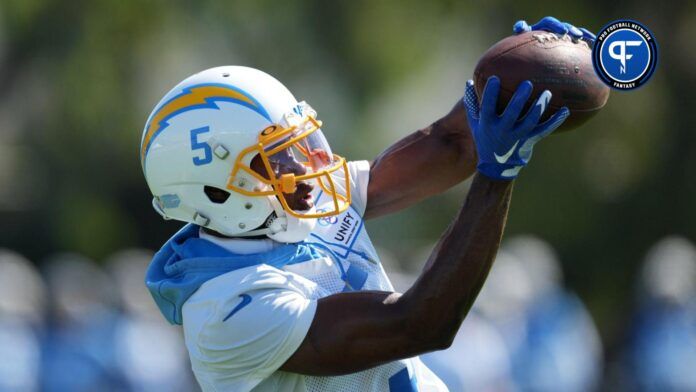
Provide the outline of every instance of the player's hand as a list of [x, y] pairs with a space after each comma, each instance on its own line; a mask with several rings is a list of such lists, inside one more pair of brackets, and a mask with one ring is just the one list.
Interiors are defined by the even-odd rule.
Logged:
[[480, 106], [472, 80], [467, 81], [465, 95], [463, 99], [467, 112], [468, 121], [478, 153], [477, 171], [490, 178], [504, 180], [514, 179], [531, 158], [533, 145], [558, 128], [569, 115], [569, 110], [564, 106], [549, 119], [542, 123], [538, 123], [551, 98], [551, 92], [547, 90], [543, 91], [524, 117], [521, 112], [533, 89], [532, 82], [526, 81], [520, 84], [501, 116], [497, 116], [496, 109], [500, 87], [500, 80], [494, 75], [487, 80]]
[[548, 16], [543, 18], [537, 23], [531, 26], [529, 26], [525, 20], [518, 21], [514, 24], [513, 29], [514, 34], [518, 34], [529, 31], [542, 30], [551, 32], [562, 35], [567, 34], [576, 39], [580, 39], [584, 40], [590, 44], [593, 44], [596, 39], [596, 36], [588, 30], [584, 28], [579, 28], [569, 23], [559, 21], [556, 17]]

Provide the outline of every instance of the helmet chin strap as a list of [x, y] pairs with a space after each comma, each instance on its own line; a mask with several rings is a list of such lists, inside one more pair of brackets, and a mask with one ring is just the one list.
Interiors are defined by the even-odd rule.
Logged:
[[252, 230], [247, 232], [236, 234], [232, 237], [254, 237], [263, 236], [268, 234], [271, 233], [271, 229], [267, 227], [264, 227], [264, 228]]
[[[269, 232], [265, 234], [270, 238], [276, 241], [286, 243], [293, 243], [300, 242], [306, 239], [315, 227], [317, 220], [316, 218], [298, 218], [286, 213], [279, 201], [274, 197], [269, 197], [272, 206], [277, 217], [268, 223]], [[316, 213], [314, 205], [310, 210], [305, 213]]]
[[[242, 233], [233, 234], [233, 237], [251, 237], [266, 236], [273, 240], [284, 243], [293, 243], [300, 242], [307, 238], [314, 228], [317, 222], [317, 218], [298, 218], [286, 213], [279, 201], [273, 196], [269, 198], [273, 211], [262, 225], [255, 229]], [[305, 213], [315, 213], [315, 207], [313, 207]]]

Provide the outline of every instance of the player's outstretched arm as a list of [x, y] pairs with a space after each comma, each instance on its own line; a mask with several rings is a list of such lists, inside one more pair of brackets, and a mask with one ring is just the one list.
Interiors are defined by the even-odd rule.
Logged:
[[394, 360], [448, 347], [459, 326], [480, 288], [496, 252], [504, 224], [512, 189], [512, 181], [494, 181], [478, 174], [474, 180], [466, 201], [457, 218], [444, 235], [433, 255], [435, 262], [405, 294], [367, 291], [337, 294], [320, 299], [313, 322], [303, 343], [280, 370], [312, 375], [334, 375], [352, 373]]
[[568, 114], [567, 108], [561, 109], [545, 123], [539, 124], [539, 120], [550, 98], [549, 91], [543, 92], [526, 115], [521, 114], [522, 109], [532, 90], [531, 82], [521, 84], [502, 116], [497, 116], [495, 112], [500, 83], [494, 76], [487, 82], [480, 109], [471, 81], [467, 83], [465, 101], [469, 122], [478, 152], [478, 171], [464, 203], [455, 220], [441, 238], [419, 279], [403, 294], [384, 292], [358, 292], [337, 294], [320, 299], [312, 324], [302, 344], [280, 370], [312, 375], [336, 375], [359, 371], [390, 361], [448, 347], [481, 288], [496, 254], [505, 223], [512, 190], [512, 181], [530, 159], [533, 145], [560, 125]]
[[[428, 127], [413, 133], [400, 140], [381, 153], [371, 164], [366, 211], [364, 217], [369, 219], [402, 210], [428, 197], [442, 192], [470, 177], [475, 171], [477, 157], [467, 120], [465, 108], [458, 102], [448, 114]], [[513, 25], [513, 33], [517, 34], [534, 30], [543, 30], [563, 35], [567, 34], [576, 39], [582, 39], [592, 43], [596, 36], [586, 29], [580, 28], [551, 16], [547, 16], [531, 26], [523, 19]]]
[[471, 134], [467, 123], [466, 112], [461, 102], [457, 102], [449, 113], [426, 128], [419, 130], [398, 141], [384, 151], [371, 163], [370, 176], [367, 193], [367, 204], [364, 218], [369, 219], [398, 211], [410, 206], [430, 196], [438, 194], [467, 179], [475, 172], [476, 162], [476, 153]]

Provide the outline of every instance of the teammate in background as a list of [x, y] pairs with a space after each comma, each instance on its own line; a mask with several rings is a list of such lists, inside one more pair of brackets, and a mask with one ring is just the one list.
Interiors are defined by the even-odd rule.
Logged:
[[0, 357], [5, 358], [0, 363], [0, 391], [30, 391], [41, 390], [40, 379], [42, 352], [42, 343], [41, 338], [46, 335], [46, 327], [44, 313], [47, 301], [46, 288], [38, 271], [30, 261], [21, 255], [5, 248], [0, 248]]
[[581, 300], [570, 290], [563, 286], [563, 272], [556, 254], [549, 244], [538, 238], [530, 236], [518, 236], [504, 240], [486, 285], [479, 297], [480, 311], [494, 323], [503, 336], [512, 356], [512, 370], [516, 386], [522, 391], [552, 391], [561, 390], [565, 392], [597, 390], [601, 379], [603, 364], [601, 341], [593, 321]]
[[[281, 83], [265, 73], [250, 68], [229, 66], [210, 69], [189, 77], [167, 93], [148, 118], [142, 139], [141, 158], [144, 174], [154, 196], [153, 206], [163, 217], [188, 222], [154, 257], [145, 280], [162, 313], [171, 323], [182, 324], [195, 377], [205, 391], [443, 391], [447, 388], [416, 356], [449, 346], [484, 282], [500, 242], [515, 177], [529, 161], [534, 144], [557, 128], [570, 113], [563, 107], [546, 122], [539, 121], [552, 95], [544, 90], [526, 114], [521, 110], [533, 91], [531, 82], [522, 82], [501, 117], [495, 111], [500, 84], [495, 76], [488, 80], [480, 103], [469, 80], [464, 98], [443, 118], [395, 143], [372, 162], [349, 162], [332, 152], [321, 131], [315, 111], [306, 103], [297, 101]], [[394, 292], [365, 230], [363, 220], [395, 212], [445, 190], [475, 174], [466, 202], [432, 253], [419, 279], [403, 294]], [[518, 21], [514, 30], [544, 29], [590, 40], [591, 34], [547, 17], [534, 27]]]
[[648, 252], [639, 278], [638, 307], [630, 323], [631, 328], [624, 357], [624, 366], [625, 376], [632, 384], [629, 389], [639, 391], [696, 391], [696, 375], [693, 364], [696, 363], [696, 246], [686, 238], [675, 236], [670, 236], [662, 239], [652, 246]]

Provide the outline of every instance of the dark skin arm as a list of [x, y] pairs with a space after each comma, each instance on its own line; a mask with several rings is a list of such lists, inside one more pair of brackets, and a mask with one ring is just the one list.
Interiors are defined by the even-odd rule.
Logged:
[[[319, 300], [313, 322], [302, 344], [280, 370], [310, 375], [341, 375], [363, 370], [388, 362], [448, 347], [452, 341], [482, 286], [491, 267], [501, 239], [507, 215], [512, 189], [512, 181], [494, 181], [477, 174], [464, 203], [455, 220], [442, 236], [421, 275], [411, 288], [403, 294], [388, 292], [367, 291], [335, 294]], [[450, 181], [463, 177], [452, 175]]]
[[[379, 155], [371, 164], [366, 208], [364, 219], [373, 218], [398, 211], [410, 206], [430, 196], [438, 194], [467, 179], [475, 172], [477, 160], [476, 151], [466, 117], [466, 112], [461, 102], [457, 102], [448, 114], [428, 127], [413, 133], [400, 140]], [[425, 177], [422, 173], [430, 174]]]

